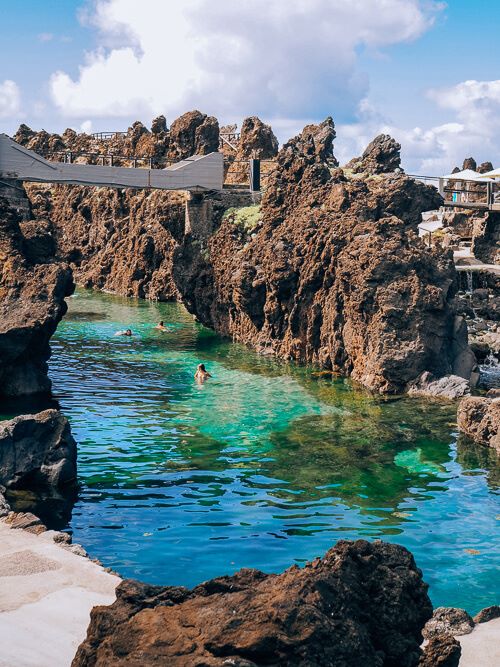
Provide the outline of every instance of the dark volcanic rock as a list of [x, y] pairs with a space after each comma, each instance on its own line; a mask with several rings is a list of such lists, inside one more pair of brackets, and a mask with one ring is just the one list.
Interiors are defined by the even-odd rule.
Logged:
[[242, 160], [253, 158], [258, 158], [262, 160], [273, 158], [278, 154], [278, 141], [270, 126], [263, 123], [259, 118], [254, 116], [245, 119], [242, 124], [237, 159]]
[[477, 167], [478, 174], [479, 173], [486, 173], [493, 170], [493, 165], [491, 162], [487, 161], [482, 163]]
[[424, 654], [421, 658], [418, 667], [458, 667], [461, 655], [461, 647], [459, 642], [450, 634], [440, 634], [432, 636], [424, 648]]
[[439, 607], [434, 610], [432, 618], [426, 624], [423, 631], [423, 637], [428, 638], [444, 634], [459, 635], [469, 634], [474, 628], [474, 622], [471, 616], [463, 609], [450, 607]]
[[185, 194], [176, 192], [99, 189], [74, 186], [55, 186], [28, 184], [27, 189], [35, 215], [42, 219], [50, 218], [57, 247], [57, 258], [71, 264], [77, 282], [83, 286], [104, 289], [131, 297], [147, 298], [164, 301], [178, 299], [178, 293], [172, 279], [172, 257], [177, 241], [184, 233], [185, 215]]
[[169, 158], [173, 160], [181, 160], [196, 154], [203, 155], [218, 151], [219, 143], [219, 126], [216, 118], [207, 116], [199, 111], [194, 111], [184, 114], [173, 122], [170, 128], [170, 143]]
[[47, 410], [35, 415], [25, 415], [0, 423], [0, 483], [8, 489], [29, 488], [36, 486], [44, 486], [57, 489], [74, 482], [76, 478], [76, 459], [77, 455], [76, 444], [71, 434], [69, 422], [58, 410]]
[[492, 397], [466, 397], [460, 402], [457, 415], [457, 421], [459, 429], [477, 442], [494, 448], [500, 454], [500, 398]]
[[402, 547], [381, 542], [369, 543], [361, 540], [356, 542], [341, 541], [321, 559], [309, 563], [302, 570], [295, 566], [280, 575], [268, 575], [255, 570], [242, 570], [233, 576], [208, 581], [191, 590], [170, 587], [164, 588], [126, 581], [117, 587], [117, 601], [109, 607], [97, 607], [92, 612], [87, 638], [80, 647], [73, 662], [73, 667], [170, 665], [182, 667], [235, 665], [250, 667], [258, 665], [325, 667], [412, 667], [418, 664], [420, 654], [421, 628], [433, 612], [425, 585], [410, 553]]
[[167, 125], [165, 115], [161, 115], [152, 120], [151, 131], [154, 134], [159, 134], [167, 132]]
[[0, 395], [17, 396], [49, 392], [50, 382], [47, 376], [47, 361], [50, 356], [49, 340], [67, 308], [64, 298], [71, 294], [74, 288], [70, 269], [65, 265], [47, 262], [47, 244], [42, 242], [37, 252], [37, 244], [31, 240], [38, 235], [33, 231], [25, 238], [21, 231], [19, 214], [0, 198]]
[[458, 287], [451, 255], [426, 249], [415, 233], [423, 211], [437, 208], [442, 200], [436, 190], [401, 174], [381, 174], [349, 179], [337, 168], [331, 151], [335, 132], [331, 118], [318, 126], [307, 126], [301, 135], [286, 143], [277, 157], [277, 168], [270, 177], [261, 208], [261, 221], [249, 234], [227, 219], [209, 241], [207, 253], [203, 253], [188, 239], [175, 255], [174, 278], [186, 305], [205, 325], [258, 349], [284, 357], [313, 363], [347, 374], [374, 390], [400, 393], [426, 370], [438, 377], [452, 373], [468, 375], [475, 361], [472, 354], [467, 357], [467, 329], [461, 318], [456, 318], [454, 298]]
[[489, 607], [482, 609], [473, 619], [476, 624], [485, 623], [500, 617], [500, 605], [494, 605]]
[[346, 168], [352, 169], [354, 173], [379, 174], [393, 172], [401, 169], [401, 159], [400, 157], [401, 145], [388, 135], [382, 134], [376, 137], [366, 148], [361, 157], [353, 158], [346, 166]]
[[464, 159], [462, 167], [462, 170], [466, 170], [469, 169], [475, 171], [477, 170], [477, 164], [474, 158], [470, 157]]

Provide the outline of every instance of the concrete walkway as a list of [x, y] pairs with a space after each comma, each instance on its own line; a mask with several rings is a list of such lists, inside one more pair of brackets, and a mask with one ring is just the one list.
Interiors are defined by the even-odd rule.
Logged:
[[[69, 667], [79, 645], [86, 635], [91, 610], [94, 605], [110, 605], [115, 599], [114, 591], [120, 579], [86, 558], [75, 554], [53, 541], [53, 533], [49, 531], [38, 536], [23, 530], [17, 530], [0, 521], [0, 667]], [[498, 667], [500, 663], [500, 618], [477, 626], [471, 634], [457, 637], [463, 647], [460, 667]]]
[[111, 604], [115, 598], [114, 591], [120, 579], [86, 558], [71, 552], [53, 541], [53, 533], [49, 532], [37, 536], [22, 530], [12, 529], [0, 520], [0, 667], [69, 667], [79, 645], [86, 635], [91, 608], [96, 605]]
[[500, 667], [500, 617], [486, 623], [478, 624], [470, 634], [456, 637], [460, 643], [462, 648], [462, 652], [459, 667]]

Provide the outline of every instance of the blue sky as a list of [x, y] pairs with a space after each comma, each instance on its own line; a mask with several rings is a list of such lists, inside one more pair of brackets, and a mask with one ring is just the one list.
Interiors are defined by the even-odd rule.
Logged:
[[272, 124], [282, 141], [306, 124], [332, 114], [338, 127], [336, 149], [341, 161], [355, 155], [380, 131], [392, 133], [402, 144], [405, 167], [414, 172], [438, 173], [449, 169], [467, 155], [500, 164], [500, 54], [497, 46], [500, 27], [500, 4], [494, 0], [450, 0], [446, 3], [424, 0], [238, 0], [78, 0], [0, 1], [0, 131], [13, 133], [21, 121], [37, 129], [62, 132], [67, 126], [94, 131], [124, 129], [138, 118], [147, 123], [160, 112], [169, 120], [194, 107], [219, 117], [222, 122], [240, 122], [244, 116], [256, 114]]

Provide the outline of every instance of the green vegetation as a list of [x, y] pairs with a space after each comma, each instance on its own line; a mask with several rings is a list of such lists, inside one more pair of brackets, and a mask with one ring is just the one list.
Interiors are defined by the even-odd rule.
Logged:
[[228, 220], [230, 223], [235, 225], [241, 232], [249, 233], [253, 231], [261, 219], [261, 214], [260, 205], [253, 205], [248, 207], [236, 208], [231, 208], [226, 211], [223, 216], [223, 221]]

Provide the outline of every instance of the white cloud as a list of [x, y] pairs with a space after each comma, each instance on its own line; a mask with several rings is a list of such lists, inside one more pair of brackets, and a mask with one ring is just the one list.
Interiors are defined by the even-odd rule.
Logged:
[[80, 130], [87, 134], [91, 134], [93, 125], [91, 120], [87, 120], [83, 122], [82, 122], [80, 126]]
[[15, 82], [7, 79], [0, 83], [0, 118], [7, 118], [19, 113], [20, 108], [20, 90]]
[[125, 117], [164, 113], [170, 118], [196, 106], [227, 121], [254, 113], [270, 119], [293, 120], [330, 114], [349, 115], [367, 92], [368, 81], [358, 68], [358, 51], [365, 49], [376, 51], [390, 45], [415, 39], [429, 28], [442, 4], [425, 0], [234, 0], [189, 0], [170, 2], [163, 0], [95, 0], [91, 10], [86, 12], [84, 21], [99, 31], [99, 48], [87, 54], [76, 78], [63, 71], [54, 72], [50, 84], [53, 101], [65, 115], [76, 117]]
[[39, 34], [38, 35], [38, 40], [41, 42], [48, 42], [53, 40], [54, 39], [54, 35], [52, 33], [44, 32]]
[[336, 146], [340, 161], [344, 162], [354, 155], [358, 155], [375, 135], [382, 132], [392, 134], [402, 145], [403, 164], [408, 171], [425, 175], [437, 175], [449, 172], [455, 166], [460, 166], [465, 157], [474, 156], [478, 162], [489, 160], [495, 162], [500, 154], [500, 80], [492, 81], [465, 81], [450, 87], [430, 90], [427, 96], [440, 107], [451, 112], [449, 122], [428, 128], [415, 127], [409, 128], [400, 127], [377, 115], [366, 101], [362, 103], [359, 113], [359, 123], [338, 127], [339, 140]]

